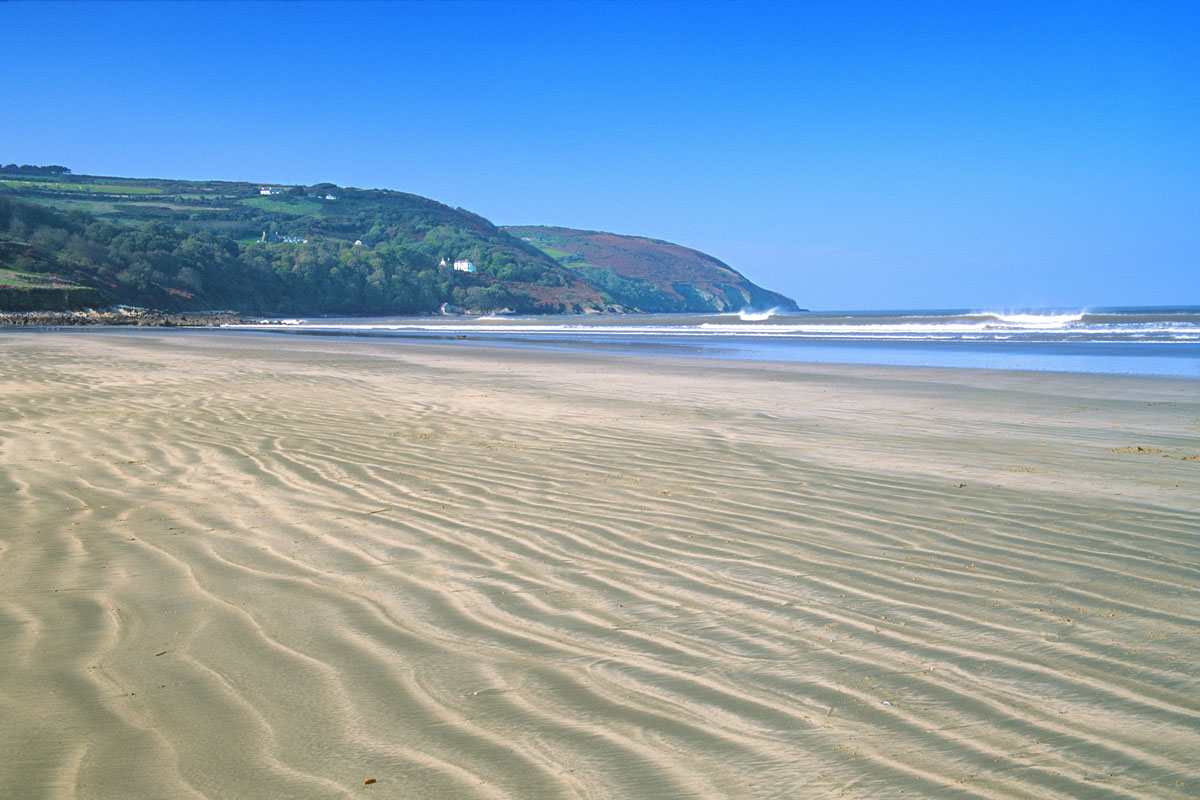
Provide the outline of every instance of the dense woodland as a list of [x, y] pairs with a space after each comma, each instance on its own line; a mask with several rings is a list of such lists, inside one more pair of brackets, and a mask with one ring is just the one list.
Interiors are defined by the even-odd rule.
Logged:
[[369, 248], [340, 239], [318, 239], [305, 244], [251, 242], [242, 246], [229, 235], [203, 230], [188, 233], [156, 220], [136, 226], [99, 220], [82, 211], [59, 212], [0, 196], [0, 228], [8, 233], [2, 251], [7, 267], [17, 272], [54, 274], [109, 295], [114, 302], [173, 310], [236, 308], [266, 314], [318, 313], [333, 314], [413, 314], [431, 311], [446, 302], [474, 309], [539, 310], [533, 298], [494, 284], [466, 285], [469, 276], [438, 265], [438, 259], [419, 249], [385, 242]]

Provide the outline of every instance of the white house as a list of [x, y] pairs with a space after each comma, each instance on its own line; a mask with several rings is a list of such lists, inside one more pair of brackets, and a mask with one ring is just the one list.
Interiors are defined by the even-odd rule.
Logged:
[[453, 269], [457, 271], [462, 271], [470, 273], [474, 273], [477, 271], [475, 265], [469, 260], [455, 260], [453, 263]]
[[267, 196], [274, 195], [278, 195], [282, 193], [281, 190], [273, 188], [267, 187], [260, 187], [260, 195]]

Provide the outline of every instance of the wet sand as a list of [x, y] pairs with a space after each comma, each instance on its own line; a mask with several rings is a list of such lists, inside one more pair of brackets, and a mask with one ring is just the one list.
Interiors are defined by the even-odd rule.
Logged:
[[192, 331], [0, 332], [0, 797], [400, 798], [723, 797], [1186, 798], [1200, 793], [1200, 382], [1174, 379], [646, 358]]

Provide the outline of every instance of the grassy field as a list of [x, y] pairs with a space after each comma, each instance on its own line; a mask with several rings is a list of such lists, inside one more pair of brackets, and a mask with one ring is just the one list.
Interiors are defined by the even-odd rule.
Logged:
[[146, 209], [175, 212], [221, 212], [230, 210], [230, 206], [197, 206], [180, 204], [171, 202], [165, 197], [157, 201], [116, 201], [104, 199], [93, 199], [87, 196], [64, 197], [60, 196], [30, 195], [25, 197], [27, 201], [54, 208], [60, 211], [80, 210], [96, 216], [108, 216], [118, 221], [137, 226], [146, 221], [146, 217], [139, 214], [138, 209]]
[[184, 200], [193, 201], [206, 201], [229, 200], [237, 199], [237, 196], [226, 193], [213, 193], [178, 191], [172, 192], [164, 192]]
[[538, 242], [531, 242], [540, 250], [555, 259], [562, 259], [570, 256], [570, 253], [537, 243]]
[[530, 241], [530, 243], [549, 256], [557, 260], [565, 266], [575, 268], [580, 268], [593, 266], [589, 262], [575, 254], [554, 248], [535, 241]]
[[[118, 208], [118, 204], [109, 201], [88, 199], [81, 197], [58, 197], [32, 196], [24, 198], [29, 202], [56, 208], [61, 211], [68, 211], [74, 209], [78, 209], [91, 214], [104, 214], [116, 212]], [[122, 208], [128, 204], [121, 204]]]
[[21, 272], [7, 269], [0, 269], [0, 286], [6, 286], [24, 288], [59, 288], [69, 284], [49, 278], [43, 274]]
[[270, 197], [262, 196], [242, 199], [240, 203], [263, 211], [301, 216], [320, 212], [323, 207], [322, 203], [308, 199], [283, 200]]
[[15, 179], [2, 179], [0, 183], [15, 188], [20, 188], [50, 191], [83, 192], [109, 194], [160, 194], [164, 191], [161, 187], [138, 185], [86, 183], [74, 183], [50, 181], [34, 181]]
[[121, 205], [126, 206], [165, 209], [175, 211], [195, 212], [202, 211], [206, 212], [221, 211], [227, 211], [228, 207], [203, 206], [187, 205], [168, 202], [164, 201], [136, 202], [129, 202]]

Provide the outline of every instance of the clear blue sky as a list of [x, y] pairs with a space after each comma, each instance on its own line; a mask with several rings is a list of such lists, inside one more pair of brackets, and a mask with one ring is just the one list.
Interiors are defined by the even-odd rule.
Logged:
[[1200, 3], [957, 2], [939, 3], [435, 2], [381, 3], [0, 3], [0, 162], [64, 164], [80, 173], [351, 185], [405, 190], [478, 212], [499, 224], [551, 224], [660, 237], [712, 253], [762, 284], [813, 308], [997, 308], [1200, 303]]

